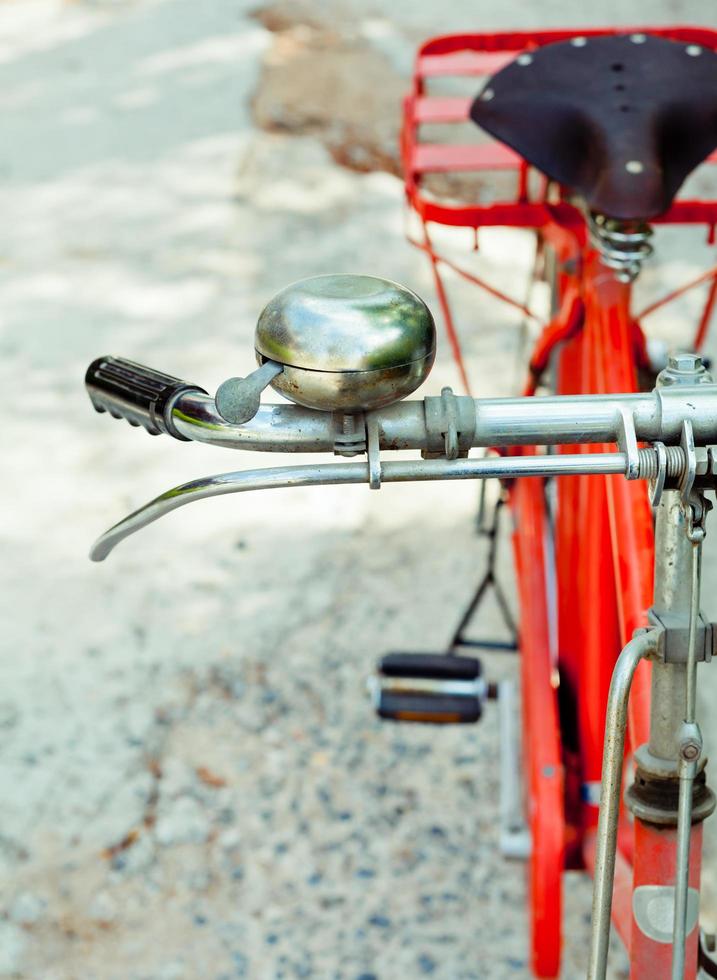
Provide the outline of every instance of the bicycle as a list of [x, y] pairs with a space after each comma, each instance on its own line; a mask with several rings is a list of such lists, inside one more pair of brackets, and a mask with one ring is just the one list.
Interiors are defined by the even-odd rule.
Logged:
[[[375, 490], [388, 481], [497, 478], [510, 483], [510, 504], [517, 518], [514, 545], [519, 577], [526, 762], [529, 775], [534, 969], [537, 975], [554, 976], [560, 959], [560, 877], [566, 863], [594, 869], [596, 883], [590, 977], [604, 976], [611, 907], [619, 929], [630, 945], [634, 976], [696, 976], [699, 938], [693, 898], [698, 888], [701, 823], [715, 804], [706, 785], [692, 696], [696, 661], [711, 657], [714, 631], [698, 610], [701, 543], [707, 509], [704, 493], [716, 486], [717, 389], [695, 354], [675, 356], [650, 394], [636, 393], [635, 360], [645, 353], [628, 312], [629, 283], [645, 255], [647, 231], [592, 220], [592, 234], [603, 253], [589, 246], [582, 211], [547, 187], [541, 202], [517, 201], [525, 226], [541, 229], [561, 264], [555, 280], [561, 308], [532, 361], [532, 390], [554, 359], [557, 388], [574, 390], [541, 398], [475, 400], [444, 390], [441, 396], [403, 402], [428, 375], [435, 351], [435, 325], [425, 305], [410, 291], [371, 277], [323, 277], [293, 285], [272, 301], [259, 319], [256, 347], [260, 368], [247, 379], [228, 379], [213, 398], [200, 388], [121, 359], [101, 358], [90, 366], [86, 380], [94, 407], [152, 431], [233, 448], [366, 455], [366, 461], [229, 473], [183, 485], [157, 498], [98, 539], [91, 556], [100, 561], [123, 539], [176, 507], [217, 494], [284, 486], [367, 482]], [[452, 655], [389, 655], [381, 663], [374, 693], [380, 716], [402, 720], [465, 722], [477, 720], [487, 699], [501, 693], [483, 679], [477, 659]], [[597, 614], [566, 574], [575, 563], [576, 526], [567, 519], [579, 507], [591, 516], [591, 554], [618, 554], [613, 540], [624, 540], [616, 584], [611, 561], [588, 568], [592, 592], [605, 588], [611, 600]], [[634, 672], [629, 744], [645, 746], [629, 799], [636, 830], [633, 857], [635, 888], [629, 879], [630, 827], [625, 813], [618, 823], [628, 693]], [[673, 220], [717, 221], [717, 204], [674, 203]], [[551, 563], [547, 533], [554, 523], [561, 619], [550, 606], [547, 578]], [[588, 643], [583, 661], [594, 673], [572, 686], [573, 705], [558, 704], [553, 668], [559, 668], [563, 698]], [[261, 406], [261, 393], [269, 384], [297, 405]], [[674, 907], [673, 930], [657, 929], [654, 904]], [[384, 461], [380, 454], [400, 449], [421, 450], [424, 460]], [[652, 502], [657, 508], [657, 548], [653, 548], [650, 509], [643, 483], [653, 481]], [[654, 719], [648, 717], [645, 660], [651, 660]], [[546, 504], [546, 480], [558, 484], [557, 517]], [[498, 457], [468, 458], [471, 448], [503, 449]], [[504, 51], [534, 35], [504, 35]], [[580, 709], [580, 731], [568, 724], [570, 707]], [[484, 209], [474, 208], [476, 225], [491, 220]], [[614, 338], [615, 363], [609, 363], [607, 338]], [[608, 734], [601, 770], [605, 708]], [[574, 832], [570, 849], [565, 847], [566, 824]], [[596, 793], [603, 772], [599, 824]], [[574, 291], [578, 278], [585, 290], [584, 300]], [[632, 36], [618, 41], [644, 49]], [[701, 961], [710, 969], [708, 951], [700, 950]], [[505, 206], [492, 220], [508, 220]], [[611, 695], [606, 689], [616, 662]]]
[[[714, 162], [717, 133], [697, 109], [716, 80], [717, 32], [692, 27], [621, 30], [525, 32], [445, 36], [429, 40], [418, 51], [411, 93], [405, 101], [402, 146], [407, 202], [421, 230], [408, 238], [428, 255], [456, 366], [467, 392], [468, 377], [442, 271], [444, 267], [512, 306], [534, 323], [540, 320], [528, 305], [501, 291], [434, 247], [433, 225], [470, 228], [477, 247], [480, 230], [494, 225], [534, 229], [551, 288], [553, 316], [542, 328], [530, 356], [525, 395], [545, 388], [560, 393], [633, 391], [655, 368], [641, 324], [647, 316], [701, 282], [709, 286], [692, 347], [701, 350], [717, 297], [717, 266], [634, 315], [631, 308], [631, 286], [651, 252], [651, 224], [705, 224], [712, 243], [717, 201], [674, 200], [683, 179], [704, 158]], [[523, 690], [531, 693], [530, 714], [546, 719], [549, 731], [523, 745], [531, 781], [532, 903], [533, 968], [538, 976], [555, 976], [560, 962], [560, 869], [588, 866], [597, 817], [603, 745], [602, 725], [612, 669], [618, 652], [645, 619], [652, 592], [653, 530], [647, 496], [635, 487], [608, 478], [598, 481], [562, 480], [549, 508], [540, 487], [518, 485], [509, 497], [516, 522], [515, 553], [523, 628], [521, 637]], [[515, 175], [515, 196], [484, 205], [439, 197], [428, 183], [435, 173], [453, 178], [494, 172]], [[646, 741], [650, 695], [647, 672], [638, 672], [630, 719], [632, 749]], [[425, 135], [428, 126], [449, 132], [470, 118], [495, 139], [472, 145]], [[557, 599], [552, 598], [550, 575], [536, 583], [520, 572], [532, 565], [554, 569]], [[538, 774], [561, 764], [564, 768], [564, 789], [553, 791]], [[456, 95], [456, 79], [474, 79], [487, 75], [477, 96]], [[557, 708], [543, 678], [554, 665], [561, 676]], [[548, 546], [522, 528], [548, 521]], [[628, 908], [620, 918], [629, 932], [632, 917]]]

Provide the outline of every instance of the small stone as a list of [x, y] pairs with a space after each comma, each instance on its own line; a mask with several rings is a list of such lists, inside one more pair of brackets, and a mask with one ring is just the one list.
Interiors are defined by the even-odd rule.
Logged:
[[189, 797], [182, 797], [167, 806], [164, 811], [158, 818], [155, 830], [156, 838], [159, 844], [165, 846], [170, 846], [187, 843], [204, 843], [209, 835], [209, 821], [204, 810], [197, 801]]
[[377, 914], [370, 917], [368, 921], [370, 925], [375, 926], [381, 928], [386, 928], [390, 927], [391, 923], [390, 918], [384, 915]]
[[41, 919], [47, 906], [47, 902], [41, 897], [30, 892], [22, 892], [16, 896], [9, 911], [10, 920], [20, 925], [34, 925]]
[[114, 921], [118, 912], [118, 907], [117, 903], [110, 893], [106, 891], [100, 891], [94, 897], [89, 908], [89, 917], [94, 921], [100, 923], [110, 923]]
[[241, 845], [242, 837], [241, 833], [237, 827], [231, 827], [219, 835], [218, 839], [218, 843], [222, 850], [229, 852], [235, 850]]

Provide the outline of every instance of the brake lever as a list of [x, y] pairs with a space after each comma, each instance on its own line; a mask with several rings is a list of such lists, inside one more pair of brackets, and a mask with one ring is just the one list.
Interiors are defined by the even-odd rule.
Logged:
[[325, 464], [268, 468], [224, 473], [188, 482], [168, 490], [130, 514], [99, 537], [90, 550], [90, 559], [97, 562], [103, 561], [121, 541], [176, 509], [202, 499], [253, 490], [321, 484], [358, 483], [368, 481], [368, 465], [359, 463], [345, 464]]
[[378, 472], [379, 482], [400, 482], [438, 480], [537, 477], [585, 474], [627, 474], [628, 461], [624, 452], [611, 453], [570, 454], [415, 460], [340, 463], [277, 467], [224, 473], [186, 483], [167, 491], [129, 515], [100, 536], [90, 551], [92, 561], [103, 561], [119, 542], [175, 509], [205, 498], [254, 490], [300, 486], [372, 483]]

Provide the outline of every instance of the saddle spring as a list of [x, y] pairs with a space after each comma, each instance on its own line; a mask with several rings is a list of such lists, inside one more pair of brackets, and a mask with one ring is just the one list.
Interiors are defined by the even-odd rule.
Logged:
[[616, 271], [618, 279], [623, 282], [632, 282], [640, 272], [643, 262], [654, 252], [650, 240], [654, 230], [644, 221], [614, 219], [600, 213], [590, 212], [588, 216], [588, 226], [591, 243], [600, 253], [606, 266]]

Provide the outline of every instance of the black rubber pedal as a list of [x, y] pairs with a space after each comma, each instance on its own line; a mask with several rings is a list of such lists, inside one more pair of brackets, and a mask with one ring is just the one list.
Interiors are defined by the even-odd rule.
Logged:
[[378, 672], [385, 677], [410, 678], [451, 681], [456, 680], [474, 681], [481, 677], [482, 671], [481, 663], [477, 658], [442, 654], [408, 653], [391, 653], [384, 656], [378, 664]]
[[481, 716], [481, 700], [476, 696], [451, 695], [406, 691], [395, 691], [383, 689], [379, 693], [376, 705], [377, 714], [383, 719], [404, 722], [439, 724], [464, 724], [477, 722]]
[[419, 722], [437, 724], [452, 724], [475, 723], [481, 716], [483, 702], [488, 695], [488, 687], [483, 680], [481, 663], [477, 658], [443, 654], [415, 653], [390, 653], [383, 657], [377, 665], [377, 676], [370, 683], [376, 710], [380, 718], [403, 722]]

